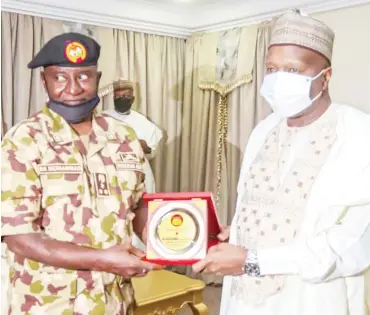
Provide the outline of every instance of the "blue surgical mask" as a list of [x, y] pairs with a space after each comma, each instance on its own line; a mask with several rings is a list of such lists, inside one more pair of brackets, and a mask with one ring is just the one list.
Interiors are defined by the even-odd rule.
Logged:
[[69, 123], [74, 124], [79, 123], [84, 120], [88, 118], [99, 103], [101, 98], [97, 95], [91, 99], [80, 104], [76, 105], [66, 105], [65, 103], [51, 99], [47, 102], [47, 106], [53, 111], [61, 116]]

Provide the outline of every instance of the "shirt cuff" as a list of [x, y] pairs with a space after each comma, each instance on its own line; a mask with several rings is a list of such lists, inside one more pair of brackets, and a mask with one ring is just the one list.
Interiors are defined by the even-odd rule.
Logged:
[[9, 213], [2, 213], [2, 221], [1, 236], [7, 236], [23, 234], [40, 233], [41, 229], [39, 224], [34, 217], [35, 216], [31, 213], [24, 212], [26, 213], [20, 213], [16, 215], [12, 213], [8, 214]]
[[[37, 233], [41, 232], [39, 217], [40, 199], [34, 200], [36, 201], [31, 201], [30, 198], [17, 199], [18, 207], [12, 199], [4, 201], [1, 204], [2, 209], [1, 214], [2, 227], [1, 230], [1, 236], [6, 236], [22, 234]], [[25, 208], [23, 211], [22, 207]]]
[[293, 262], [295, 261], [296, 251], [293, 246], [282, 246], [280, 247], [271, 248], [265, 249], [261, 249], [257, 251], [258, 263], [259, 263], [260, 271], [261, 276], [267, 275], [298, 274], [298, 270], [297, 265]]

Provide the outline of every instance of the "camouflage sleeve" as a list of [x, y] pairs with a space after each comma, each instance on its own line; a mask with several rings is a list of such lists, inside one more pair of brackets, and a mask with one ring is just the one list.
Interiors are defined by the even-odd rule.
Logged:
[[6, 136], [2, 143], [1, 152], [2, 157], [1, 176], [1, 220], [2, 224], [1, 233], [2, 236], [19, 234], [36, 233], [41, 231], [39, 222], [40, 214], [41, 186], [37, 172], [35, 171], [38, 149], [32, 137], [26, 132], [16, 132], [10, 136]]
[[140, 143], [138, 139], [136, 138], [134, 145], [133, 143], [134, 150], [135, 150], [137, 155], [140, 160], [142, 168], [142, 171], [139, 177], [139, 178], [136, 189], [136, 200], [137, 204], [139, 203], [142, 198], [143, 194], [146, 192], [145, 179], [145, 155], [143, 151]]
[[130, 146], [134, 153], [135, 152], [141, 164], [141, 170], [138, 175], [138, 179], [135, 191], [134, 202], [138, 205], [143, 195], [146, 191], [145, 182], [145, 174], [144, 169], [145, 159], [145, 155], [142, 148], [138, 138], [133, 128], [127, 125], [121, 125], [122, 127], [126, 129], [126, 134], [128, 131], [128, 135], [130, 140]]

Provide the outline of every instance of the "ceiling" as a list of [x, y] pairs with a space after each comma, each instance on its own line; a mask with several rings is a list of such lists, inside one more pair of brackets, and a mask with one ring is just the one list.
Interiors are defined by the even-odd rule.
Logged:
[[[147, 2], [159, 4], [159, 3], [163, 4], [167, 4], [171, 5], [175, 4], [189, 6], [197, 6], [205, 4], [220, 3], [226, 3], [231, 1], [223, 0], [137, 0], [143, 2]], [[240, 0], [236, 0], [239, 2], [240, 2]], [[234, 0], [230, 0], [232, 1]]]
[[223, 30], [253, 23], [257, 23], [280, 14], [292, 8], [298, 8], [303, 10], [307, 13], [331, 10], [370, 2], [370, 0], [105, 0], [101, 1], [87, 0], [1, 0], [1, 6], [3, 11], [13, 12], [68, 21], [135, 31], [178, 37], [185, 37], [194, 32]]

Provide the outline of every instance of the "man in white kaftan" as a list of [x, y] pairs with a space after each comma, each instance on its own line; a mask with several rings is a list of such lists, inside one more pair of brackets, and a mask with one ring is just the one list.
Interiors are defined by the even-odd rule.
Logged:
[[[133, 86], [131, 82], [126, 80], [119, 80], [113, 83], [114, 101], [114, 110], [110, 110], [106, 111], [107, 114], [116, 119], [123, 122], [133, 128], [142, 146], [145, 156], [145, 161], [144, 165], [146, 192], [151, 193], [156, 192], [155, 181], [153, 173], [149, 161], [155, 157], [156, 150], [163, 136], [161, 129], [159, 128], [142, 114], [131, 109], [133, 103], [135, 99], [133, 91]], [[145, 250], [145, 246], [137, 236], [133, 234], [133, 245], [138, 248]]]
[[[222, 243], [210, 249], [206, 259], [194, 265], [194, 270], [225, 275], [220, 315], [370, 315], [370, 146], [370, 116], [349, 106], [333, 103], [328, 92], [328, 85], [331, 75], [331, 62], [334, 33], [325, 24], [296, 12], [283, 14], [274, 25], [266, 61], [267, 72], [260, 92], [270, 104], [274, 112], [257, 126], [248, 141], [239, 180], [236, 213], [231, 226], [229, 243]], [[229, 235], [226, 229], [219, 237], [225, 239]]]

